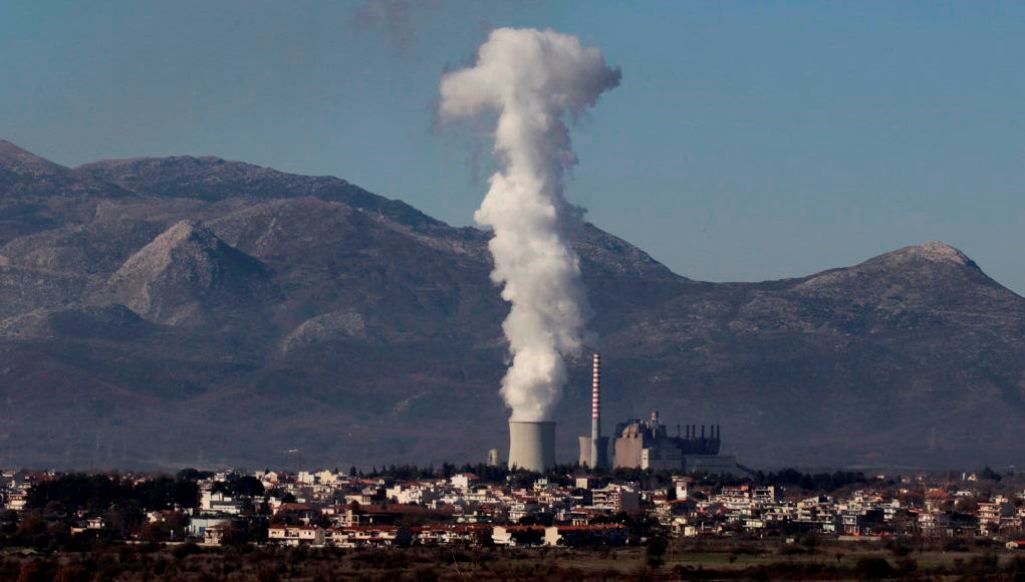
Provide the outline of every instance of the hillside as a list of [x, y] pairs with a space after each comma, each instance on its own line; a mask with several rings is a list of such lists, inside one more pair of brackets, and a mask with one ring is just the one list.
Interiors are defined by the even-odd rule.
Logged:
[[[506, 448], [506, 412], [496, 391], [506, 356], [500, 326], [506, 310], [488, 276], [487, 234], [473, 228], [453, 228], [400, 201], [380, 197], [338, 178], [301, 176], [218, 158], [185, 156], [104, 161], [68, 169], [0, 140], [0, 441], [0, 465], [175, 467], [191, 465], [306, 466], [479, 460], [489, 447]], [[795, 279], [749, 284], [705, 284], [675, 274], [636, 247], [588, 223], [571, 233], [582, 263], [606, 365], [605, 425], [658, 408], [667, 423], [721, 423], [726, 448], [748, 465], [980, 466], [1018, 463], [1025, 429], [1025, 300], [994, 281], [960, 251], [937, 241], [908, 247], [854, 265]], [[575, 458], [575, 438], [589, 421], [586, 356], [572, 363], [573, 381], [558, 411], [560, 458]]]

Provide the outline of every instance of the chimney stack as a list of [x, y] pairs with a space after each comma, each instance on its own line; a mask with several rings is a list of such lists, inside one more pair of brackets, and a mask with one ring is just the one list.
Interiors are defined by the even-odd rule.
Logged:
[[592, 428], [591, 435], [594, 440], [600, 438], [600, 354], [596, 352], [593, 356], [592, 377]]
[[601, 436], [600, 419], [600, 392], [601, 358], [599, 353], [595, 352], [592, 361], [591, 422], [591, 433], [589, 437], [580, 436], [580, 464], [595, 468], [602, 468], [607, 466], [607, 438]]

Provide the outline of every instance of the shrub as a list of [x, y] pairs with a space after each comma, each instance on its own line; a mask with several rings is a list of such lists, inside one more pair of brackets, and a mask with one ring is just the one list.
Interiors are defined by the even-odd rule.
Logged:
[[853, 571], [860, 577], [867, 580], [876, 580], [895, 576], [896, 572], [889, 562], [886, 559], [877, 557], [862, 557], [857, 562]]
[[441, 576], [436, 568], [430, 567], [432, 568], [422, 568], [415, 571], [414, 578], [416, 582], [437, 582]]
[[188, 541], [173, 548], [171, 552], [173, 557], [178, 560], [182, 560], [190, 555], [201, 552], [201, 550], [197, 544], [191, 541]]

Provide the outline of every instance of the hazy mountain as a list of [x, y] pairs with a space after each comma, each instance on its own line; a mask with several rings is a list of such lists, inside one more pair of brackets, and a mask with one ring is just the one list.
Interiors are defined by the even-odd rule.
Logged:
[[[300, 176], [208, 156], [114, 160], [67, 169], [0, 140], [0, 463], [40, 466], [335, 465], [479, 460], [489, 447], [506, 448], [506, 412], [496, 391], [506, 357], [500, 325], [507, 310], [490, 279], [486, 232], [449, 226], [399, 201], [380, 197], [338, 178]], [[571, 235], [582, 264], [606, 366], [605, 426], [659, 408], [666, 423], [721, 423], [726, 448], [747, 464], [972, 466], [1016, 463], [1025, 429], [1025, 300], [993, 281], [963, 253], [938, 241], [901, 249], [856, 265], [803, 278], [752, 284], [706, 284], [678, 276], [637, 248], [589, 224], [580, 224]], [[573, 380], [558, 411], [561, 459], [575, 459], [575, 436], [589, 425], [586, 356], [572, 363]]]

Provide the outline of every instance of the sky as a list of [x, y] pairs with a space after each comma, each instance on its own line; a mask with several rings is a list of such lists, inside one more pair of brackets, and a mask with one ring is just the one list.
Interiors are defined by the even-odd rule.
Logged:
[[588, 117], [574, 123], [573, 138], [579, 159], [567, 192], [596, 225], [640, 247], [681, 275], [709, 281], [751, 281], [799, 276], [856, 262], [907, 245], [940, 239], [961, 249], [998, 281], [1025, 295], [1025, 75], [1025, 4], [990, 2], [670, 2], [385, 0], [338, 2], [237, 0], [13, 1], [0, 4], [0, 136], [61, 164], [73, 165], [106, 158], [185, 154], [222, 156], [298, 173], [340, 176], [374, 192], [403, 200], [450, 224], [470, 225], [492, 167], [489, 139], [480, 127], [440, 125], [435, 113], [440, 75], [472, 62], [477, 48], [495, 26], [546, 27], [577, 35], [623, 71], [622, 85], [603, 97]]

